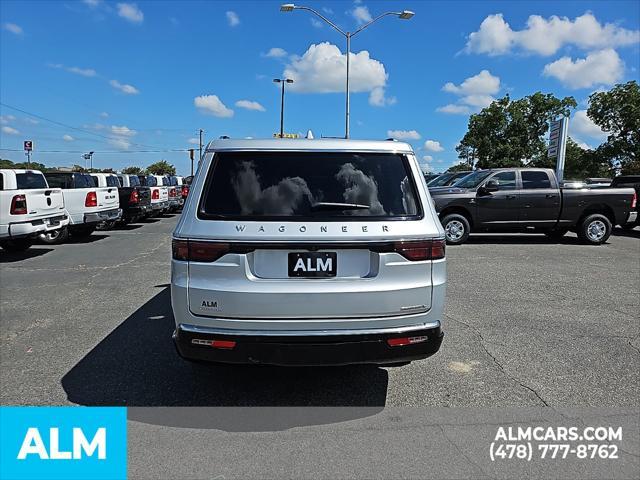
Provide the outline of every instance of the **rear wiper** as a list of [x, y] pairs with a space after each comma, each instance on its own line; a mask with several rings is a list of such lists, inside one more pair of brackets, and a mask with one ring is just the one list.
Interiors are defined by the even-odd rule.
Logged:
[[339, 210], [355, 210], [368, 209], [371, 207], [369, 205], [350, 203], [342, 203], [322, 202], [318, 202], [311, 205], [311, 210], [314, 211]]

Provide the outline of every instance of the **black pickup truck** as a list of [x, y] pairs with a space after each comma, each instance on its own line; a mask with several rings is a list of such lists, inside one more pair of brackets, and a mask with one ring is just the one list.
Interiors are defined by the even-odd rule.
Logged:
[[610, 236], [613, 225], [622, 225], [635, 220], [635, 191], [631, 189], [597, 188], [560, 188], [553, 170], [528, 168], [478, 170], [449, 187], [429, 189], [445, 231], [447, 242], [451, 244], [460, 244], [466, 241], [471, 232], [515, 232], [544, 233], [551, 238], [559, 238], [573, 230], [584, 243], [603, 244]]
[[133, 222], [150, 215], [152, 213], [151, 204], [151, 198], [150, 187], [142, 186], [137, 175], [127, 174], [118, 174], [120, 207], [122, 208], [123, 212], [122, 220], [125, 224]]

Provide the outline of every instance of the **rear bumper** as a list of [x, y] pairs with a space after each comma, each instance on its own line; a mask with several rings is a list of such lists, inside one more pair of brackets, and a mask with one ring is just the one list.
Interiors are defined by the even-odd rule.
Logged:
[[69, 217], [65, 214], [55, 216], [37, 219], [26, 222], [24, 222], [9, 224], [8, 233], [10, 238], [18, 238], [31, 236], [59, 229], [69, 224]]
[[84, 214], [84, 223], [94, 223], [106, 221], [117, 220], [122, 217], [122, 209], [117, 208], [115, 209], [107, 210], [96, 212], [88, 213]]
[[[439, 350], [444, 335], [440, 326], [440, 321], [408, 327], [367, 330], [348, 330], [305, 332], [247, 332], [228, 330], [220, 330], [183, 324], [178, 325], [172, 337], [179, 355], [187, 360], [239, 364], [259, 364], [289, 366], [319, 366], [359, 364], [384, 364], [405, 362], [427, 358]], [[387, 339], [408, 337], [415, 338], [422, 337], [420, 342], [399, 346], [388, 346]], [[215, 348], [210, 345], [212, 340], [235, 341], [235, 348]]]
[[123, 210], [123, 217], [131, 218], [145, 215], [152, 211], [151, 205], [138, 205], [136, 206], [132, 206], [127, 208]]
[[165, 209], [169, 207], [169, 202], [167, 201], [163, 201], [165, 202], [159, 202], [150, 204], [153, 211], [157, 211]]

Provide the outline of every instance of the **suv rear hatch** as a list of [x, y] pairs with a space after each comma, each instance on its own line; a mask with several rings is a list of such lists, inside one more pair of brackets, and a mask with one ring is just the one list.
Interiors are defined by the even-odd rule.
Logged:
[[420, 171], [407, 156], [387, 153], [281, 152], [224, 152], [215, 155], [199, 200], [196, 226], [188, 241], [177, 239], [174, 243], [174, 258], [189, 259], [188, 298], [191, 312], [196, 315], [240, 319], [308, 319], [385, 317], [423, 313], [431, 307], [431, 259], [444, 257], [444, 245], [430, 215], [426, 218], [414, 178]]

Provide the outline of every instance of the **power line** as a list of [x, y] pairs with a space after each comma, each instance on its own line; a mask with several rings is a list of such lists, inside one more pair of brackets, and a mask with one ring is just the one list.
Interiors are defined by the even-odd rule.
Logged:
[[[0, 106], [1, 105], [5, 107], [25, 114], [30, 116], [53, 124], [99, 137], [109, 140], [121, 140], [123, 136], [111, 136], [103, 135], [99, 133], [89, 130], [73, 126], [47, 118], [37, 114], [0, 102]], [[125, 137], [130, 144], [141, 147], [151, 148], [153, 149], [158, 147], [138, 143], [134, 142], [128, 140], [128, 137]]]

